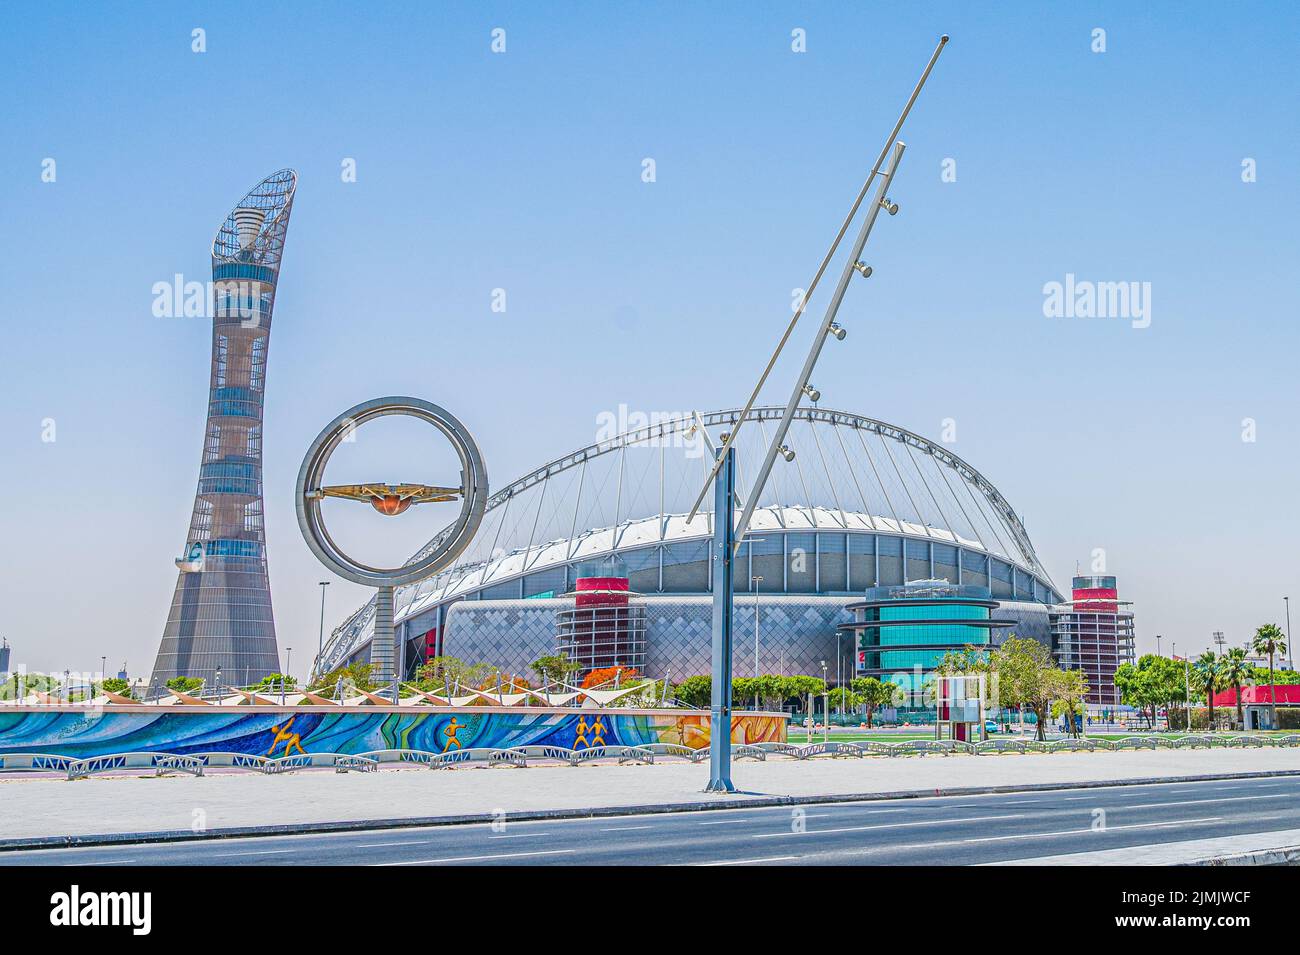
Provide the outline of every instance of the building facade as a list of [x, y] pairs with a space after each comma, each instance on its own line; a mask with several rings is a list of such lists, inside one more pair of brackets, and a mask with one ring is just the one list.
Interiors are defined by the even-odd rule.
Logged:
[[280, 669], [267, 566], [262, 483], [262, 433], [269, 336], [279, 274], [296, 185], [296, 173], [282, 169], [255, 186], [228, 215], [218, 231], [212, 247], [213, 321], [210, 389], [197, 491], [169, 614], [153, 670], [151, 691], [175, 676], [202, 677], [210, 685], [244, 686]]
[[854, 622], [839, 627], [853, 636], [856, 649], [855, 674], [894, 683], [903, 693], [900, 709], [934, 708], [925, 684], [945, 654], [969, 647], [990, 648], [1000, 643], [1000, 632], [1019, 626], [1021, 621], [995, 618], [992, 612], [1000, 607], [987, 587], [951, 584], [946, 580], [922, 580], [895, 586], [874, 587], [866, 591], [865, 600], [850, 604], [847, 609], [855, 614]]
[[1075, 576], [1072, 581], [1072, 600], [1058, 607], [1050, 614], [1051, 646], [1058, 665], [1065, 669], [1082, 671], [1088, 680], [1089, 690], [1086, 700], [1090, 704], [1107, 706], [1120, 705], [1119, 693], [1115, 685], [1115, 673], [1120, 664], [1135, 662], [1135, 634], [1133, 613], [1125, 608], [1129, 603], [1118, 600], [1116, 577], [1111, 576]]

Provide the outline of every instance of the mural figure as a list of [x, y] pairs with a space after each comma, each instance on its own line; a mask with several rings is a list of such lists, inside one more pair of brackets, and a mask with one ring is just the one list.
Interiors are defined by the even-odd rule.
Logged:
[[443, 730], [446, 739], [442, 751], [447, 752], [453, 747], [458, 750], [462, 747], [457, 738], [457, 733], [464, 726], [458, 723], [454, 715]]
[[294, 748], [299, 754], [306, 755], [305, 751], [301, 745], [301, 739], [299, 734], [290, 732], [295, 716], [290, 716], [282, 726], [272, 726], [271, 730], [276, 733], [270, 749], [266, 755], [274, 757], [275, 749], [281, 742], [285, 742], [284, 756], [289, 756]]
[[575, 750], [589, 747], [589, 743], [587, 739], [586, 735], [590, 728], [587, 723], [584, 716], [580, 716], [575, 731], [575, 740], [572, 748]]
[[603, 721], [603, 716], [597, 715], [590, 727], [590, 731], [592, 735], [590, 746], [606, 746], [604, 735], [606, 731]]

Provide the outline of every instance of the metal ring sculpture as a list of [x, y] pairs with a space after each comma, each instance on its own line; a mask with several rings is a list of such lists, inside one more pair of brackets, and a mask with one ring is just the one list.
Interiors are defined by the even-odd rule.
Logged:
[[[307, 544], [320, 561], [340, 576], [355, 583], [377, 587], [397, 587], [420, 581], [452, 564], [468, 545], [479, 528], [486, 508], [488, 488], [486, 471], [477, 445], [467, 429], [453, 415], [433, 403], [413, 397], [392, 396], [363, 402], [344, 412], [326, 426], [311, 445], [302, 463], [297, 482], [297, 513], [299, 525]], [[461, 464], [460, 513], [439, 546], [410, 564], [389, 568], [371, 566], [349, 558], [331, 537], [321, 515], [320, 482], [332, 454], [347, 435], [365, 422], [387, 415], [401, 415], [414, 417], [437, 428], [455, 448]]]

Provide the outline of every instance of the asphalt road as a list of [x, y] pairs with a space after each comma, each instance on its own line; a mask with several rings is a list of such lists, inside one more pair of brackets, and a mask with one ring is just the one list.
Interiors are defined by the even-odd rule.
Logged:
[[282, 865], [343, 864], [366, 865], [633, 865], [694, 864], [875, 865], [988, 863], [1300, 828], [1300, 777], [1063, 790], [1046, 792], [823, 804], [565, 820], [527, 821], [465, 825], [82, 848], [0, 852], [0, 865]]

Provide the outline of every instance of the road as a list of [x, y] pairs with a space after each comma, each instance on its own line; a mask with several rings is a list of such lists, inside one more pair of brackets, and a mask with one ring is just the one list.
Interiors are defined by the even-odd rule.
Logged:
[[561, 865], [754, 864], [823, 865], [980, 864], [1065, 856], [1086, 862], [1088, 853], [1132, 847], [1152, 847], [1144, 861], [1172, 861], [1168, 844], [1272, 832], [1294, 838], [1300, 827], [1300, 778], [1290, 777], [826, 804], [563, 820], [525, 821], [481, 824], [62, 849], [0, 852], [0, 865], [388, 865]]

